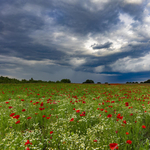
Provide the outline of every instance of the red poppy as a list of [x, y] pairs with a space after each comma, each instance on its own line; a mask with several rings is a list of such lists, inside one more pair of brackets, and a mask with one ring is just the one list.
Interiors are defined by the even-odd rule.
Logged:
[[126, 124], [126, 120], [124, 120], [123, 123]]
[[125, 106], [129, 106], [129, 103], [127, 102], [126, 101]]
[[10, 102], [5, 102], [7, 104]]
[[93, 140], [93, 142], [97, 142], [97, 140]]
[[76, 110], [77, 113], [81, 112], [79, 111], [81, 110]]
[[29, 119], [31, 119], [31, 117], [26, 118]]
[[43, 106], [43, 102], [39, 105], [42, 107]]
[[73, 117], [70, 121], [70, 122], [73, 121], [74, 121], [74, 119]]
[[9, 109], [14, 108], [11, 106], [9, 106]]
[[127, 140], [127, 142], [125, 143], [131, 144], [133, 142], [131, 140]]
[[109, 144], [111, 150], [118, 149], [118, 145], [117, 147], [118, 144], [116, 143], [113, 143]]
[[110, 114], [106, 117], [111, 118], [113, 116]]
[[33, 144], [28, 141], [30, 140], [27, 140], [26, 144], [25, 142], [25, 145], [30, 144], [32, 145]]
[[12, 118], [15, 118], [17, 119], [21, 116], [17, 115]]
[[54, 131], [50, 131], [50, 134], [54, 133], [52, 132]]
[[145, 129], [147, 127], [145, 125], [141, 125], [143, 126], [141, 127]]
[[130, 133], [126, 132], [126, 136], [127, 135]]
[[12, 113], [11, 112], [10, 117], [12, 117], [16, 114], [14, 113]]
[[24, 111], [25, 111], [25, 109], [21, 110]]
[[21, 123], [20, 122], [20, 120], [18, 120], [15, 124]]
[[28, 146], [26, 149], [26, 150], [30, 150]]

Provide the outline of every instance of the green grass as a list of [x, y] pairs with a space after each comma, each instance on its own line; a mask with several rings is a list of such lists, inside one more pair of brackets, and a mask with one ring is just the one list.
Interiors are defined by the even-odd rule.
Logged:
[[[0, 149], [7, 150], [26, 150], [27, 148], [31, 150], [35, 149], [38, 150], [80, 150], [110, 150], [110, 143], [117, 143], [120, 150], [150, 150], [150, 123], [150, 113], [149, 86], [133, 85], [117, 85], [75, 84], [49, 84], [45, 83], [43, 84], [0, 84]], [[25, 145], [28, 139], [32, 144]], [[19, 115], [18, 119], [12, 117], [17, 115]], [[11, 117], [9, 114], [16, 113]], [[81, 114], [85, 111], [85, 115]], [[80, 110], [80, 113], [75, 111]], [[49, 133], [53, 131], [52, 135]], [[40, 110], [39, 108], [45, 108]], [[15, 123], [21, 121], [17, 124]]]

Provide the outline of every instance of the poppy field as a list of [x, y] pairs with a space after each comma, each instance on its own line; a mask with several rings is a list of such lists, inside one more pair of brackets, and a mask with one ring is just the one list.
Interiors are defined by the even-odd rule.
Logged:
[[149, 150], [150, 148], [150, 86], [142, 84], [129, 85], [127, 84], [122, 85], [84, 84], [42, 83], [31, 83], [27, 84], [0, 84], [0, 149], [7, 150], [75, 150]]

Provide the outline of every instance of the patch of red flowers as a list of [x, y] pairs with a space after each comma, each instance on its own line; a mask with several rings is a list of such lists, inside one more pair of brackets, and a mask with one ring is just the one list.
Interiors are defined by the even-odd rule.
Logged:
[[111, 150], [118, 149], [118, 145], [117, 147], [118, 144], [116, 143], [113, 143], [109, 144]]
[[126, 143], [128, 144], [132, 144], [132, 141], [131, 140], [127, 140]]

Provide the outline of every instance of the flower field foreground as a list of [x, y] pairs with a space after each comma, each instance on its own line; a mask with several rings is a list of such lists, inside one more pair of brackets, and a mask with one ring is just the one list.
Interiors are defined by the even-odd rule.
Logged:
[[117, 85], [75, 84], [0, 84], [0, 149], [7, 150], [64, 150], [113, 150], [117, 149], [122, 150], [149, 150], [150, 148], [150, 92], [150, 86], [134, 85]]

